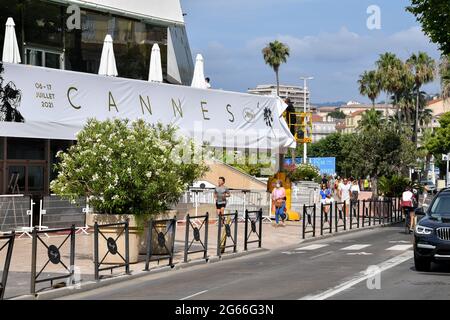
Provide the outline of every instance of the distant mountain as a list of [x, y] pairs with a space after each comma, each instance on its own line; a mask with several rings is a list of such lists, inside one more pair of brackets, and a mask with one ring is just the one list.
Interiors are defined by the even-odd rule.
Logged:
[[332, 102], [316, 103], [312, 103], [313, 106], [322, 107], [334, 107], [332, 106], [339, 107], [347, 104], [347, 102], [343, 101], [334, 101], [336, 102]]

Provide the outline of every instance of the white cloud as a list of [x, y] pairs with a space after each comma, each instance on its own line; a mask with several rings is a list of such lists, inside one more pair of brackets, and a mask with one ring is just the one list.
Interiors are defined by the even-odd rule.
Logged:
[[281, 67], [281, 78], [283, 83], [299, 84], [299, 75], [304, 74], [310, 74], [316, 77], [312, 88], [316, 97], [314, 101], [350, 99], [359, 99], [356, 82], [360, 74], [365, 70], [375, 68], [374, 64], [379, 54], [389, 51], [397, 54], [400, 58], [405, 59], [413, 52], [422, 51], [428, 52], [433, 58], [438, 59], [439, 55], [436, 45], [430, 43], [419, 27], [414, 27], [389, 35], [385, 35], [380, 32], [364, 35], [358, 34], [343, 27], [335, 33], [324, 32], [313, 35], [299, 37], [289, 34], [251, 39], [241, 47], [228, 47], [216, 41], [208, 43], [203, 51], [205, 58], [206, 72], [213, 77], [221, 88], [242, 91], [257, 84], [274, 82], [273, 72], [263, 62], [261, 51], [266, 44], [275, 39], [287, 44], [291, 50], [291, 55], [287, 64]]

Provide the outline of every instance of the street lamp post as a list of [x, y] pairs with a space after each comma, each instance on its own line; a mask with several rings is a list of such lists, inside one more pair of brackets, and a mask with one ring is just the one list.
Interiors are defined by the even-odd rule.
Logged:
[[[311, 77], [301, 77], [300, 80], [301, 78], [304, 82], [304, 112], [306, 116], [307, 110], [307, 89], [308, 91], [307, 84], [307, 80], [312, 80], [315, 78]], [[303, 164], [307, 164], [307, 144], [305, 141], [304, 146]], [[306, 132], [307, 119], [308, 118], [304, 117], [304, 126]]]

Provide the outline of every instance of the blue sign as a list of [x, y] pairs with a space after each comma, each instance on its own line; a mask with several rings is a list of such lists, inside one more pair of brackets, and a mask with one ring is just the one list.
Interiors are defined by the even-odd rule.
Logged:
[[[308, 162], [313, 165], [319, 168], [321, 174], [332, 175], [336, 174], [336, 158], [332, 157], [329, 157], [325, 158], [308, 158]], [[291, 165], [292, 163], [292, 158], [286, 158], [285, 160], [285, 164], [287, 165]], [[303, 163], [303, 158], [296, 158], [296, 163], [297, 165]]]

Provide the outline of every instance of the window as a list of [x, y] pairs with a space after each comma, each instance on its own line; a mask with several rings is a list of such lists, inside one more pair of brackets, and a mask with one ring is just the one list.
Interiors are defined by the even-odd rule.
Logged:
[[65, 68], [70, 70], [93, 73], [97, 73], [99, 68], [104, 38], [108, 33], [112, 36], [114, 43], [114, 49], [119, 77], [148, 80], [149, 67], [151, 51], [153, 44], [158, 43], [160, 47], [163, 72], [164, 77], [167, 73], [167, 27], [155, 26], [134, 20], [86, 10], [81, 10], [81, 17], [82, 30], [74, 30], [66, 32], [66, 53]]
[[43, 49], [30, 48], [26, 48], [25, 52], [25, 64], [50, 68], [59, 69], [63, 69], [64, 65], [63, 60], [64, 62], [64, 57], [63, 53], [58, 52], [54, 51], [50, 51]]
[[42, 46], [56, 48], [62, 51], [63, 45], [63, 29], [65, 26], [63, 12], [63, 7], [58, 5], [42, 1], [25, 1], [24, 6], [24, 25], [25, 43], [30, 44], [36, 44], [40, 47]]
[[10, 160], [45, 160], [45, 141], [37, 139], [28, 139], [8, 138], [7, 147], [7, 158]]

